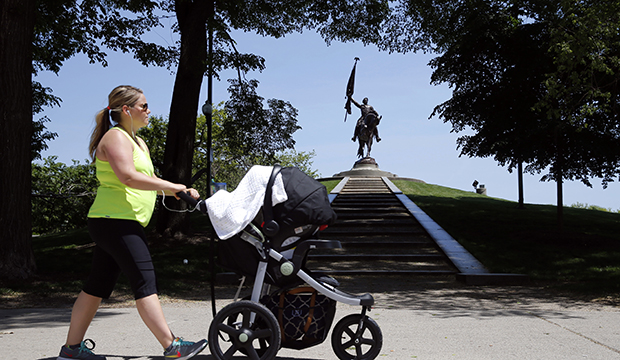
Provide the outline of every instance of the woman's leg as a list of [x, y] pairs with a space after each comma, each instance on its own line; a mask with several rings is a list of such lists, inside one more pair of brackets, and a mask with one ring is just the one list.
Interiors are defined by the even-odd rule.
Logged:
[[66, 345], [78, 345], [83, 341], [85, 334], [97, 311], [102, 299], [88, 294], [82, 291], [78, 296], [73, 306], [69, 331], [67, 337]]
[[141, 318], [160, 343], [165, 350], [167, 348], [173, 343], [174, 337], [167, 323], [157, 294], [153, 294], [136, 300], [136, 305]]
[[[106, 284], [105, 288], [111, 290], [119, 274], [114, 270], [119, 269], [128, 277], [136, 299], [136, 306], [141, 317], [149, 329], [164, 348], [170, 346], [174, 339], [166, 321], [157, 294], [157, 286], [155, 273], [144, 229], [138, 222], [130, 220], [110, 219], [89, 219], [89, 225], [93, 229], [91, 235], [104, 254], [114, 260], [106, 259], [109, 264], [113, 264], [115, 268], [108, 271], [98, 272], [97, 276], [102, 278], [89, 279], [89, 284]], [[109, 278], [105, 277], [110, 274]]]

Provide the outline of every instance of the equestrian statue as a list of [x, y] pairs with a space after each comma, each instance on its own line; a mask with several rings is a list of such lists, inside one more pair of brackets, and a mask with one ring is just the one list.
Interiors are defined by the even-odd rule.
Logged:
[[[361, 116], [357, 121], [352, 140], [354, 143], [358, 139], [359, 145], [357, 154], [358, 158], [365, 158], [370, 156], [370, 154], [373, 142], [373, 137], [378, 142], [382, 141], [378, 133], [378, 126], [382, 117], [378, 113], [372, 106], [368, 105], [368, 99], [367, 97], [362, 100], [362, 104], [358, 104], [350, 95], [348, 99], [357, 107], [361, 110]], [[364, 149], [366, 148], [366, 154], [364, 154]]]

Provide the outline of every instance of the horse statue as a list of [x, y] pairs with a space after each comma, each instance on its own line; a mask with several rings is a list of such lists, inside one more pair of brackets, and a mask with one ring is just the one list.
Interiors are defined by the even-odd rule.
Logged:
[[[368, 113], [363, 120], [363, 121], [359, 126], [359, 131], [357, 136], [359, 145], [357, 153], [358, 158], [364, 158], [369, 157], [372, 148], [373, 142], [373, 138], [377, 137], [377, 141], [381, 141], [377, 134], [377, 127], [382, 117], [382, 116], [377, 117], [374, 113]], [[366, 154], [363, 153], [366, 148]]]
[[[349, 97], [352, 103], [356, 105], [361, 111], [361, 115], [357, 122], [353, 138], [351, 139], [354, 141], [358, 140], [359, 146], [357, 154], [359, 158], [369, 157], [371, 151], [374, 137], [378, 142], [381, 141], [379, 136], [377, 127], [379, 124], [382, 117], [376, 112], [372, 106], [368, 105], [368, 98], [364, 98], [362, 104], [357, 103], [352, 97]], [[364, 149], [367, 148], [366, 154], [364, 154]]]

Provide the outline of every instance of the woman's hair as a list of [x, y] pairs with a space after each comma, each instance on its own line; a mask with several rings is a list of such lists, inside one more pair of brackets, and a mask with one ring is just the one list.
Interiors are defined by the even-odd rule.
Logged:
[[108, 106], [96, 114], [96, 124], [91, 136], [89, 147], [89, 151], [92, 161], [95, 161], [97, 147], [103, 136], [114, 124], [119, 124], [121, 117], [122, 108], [125, 104], [130, 107], [134, 106], [142, 93], [142, 90], [132, 86], [126, 85], [121, 85], [112, 90], [108, 97]]

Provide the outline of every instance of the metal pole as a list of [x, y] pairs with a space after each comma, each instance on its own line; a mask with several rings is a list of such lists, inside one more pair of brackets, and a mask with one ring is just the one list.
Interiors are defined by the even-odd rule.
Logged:
[[212, 92], [213, 64], [212, 66], [213, 58], [213, 31], [211, 22], [214, 16], [214, 3], [211, 1], [211, 8], [212, 14], [207, 23], [208, 29], [208, 65], [207, 74], [208, 72], [207, 81], [207, 99], [202, 109], [204, 115], [205, 115], [207, 123], [207, 144], [208, 156], [207, 163], [208, 185], [208, 197], [212, 196], [212, 175], [211, 171], [213, 158], [212, 143]]
[[[213, 159], [212, 142], [212, 111], [213, 107], [212, 98], [213, 60], [213, 22], [215, 15], [215, 2], [211, 1], [209, 6], [210, 16], [207, 22], [208, 36], [208, 74], [207, 99], [202, 109], [207, 121], [207, 147], [208, 153], [207, 166], [208, 186], [207, 197], [212, 196], [212, 163]], [[216, 312], [217, 314], [215, 300], [215, 258], [215, 232], [212, 227], [209, 236], [211, 242], [210, 247], [211, 256], [210, 257], [211, 288], [212, 308], [212, 313], [215, 318]]]

